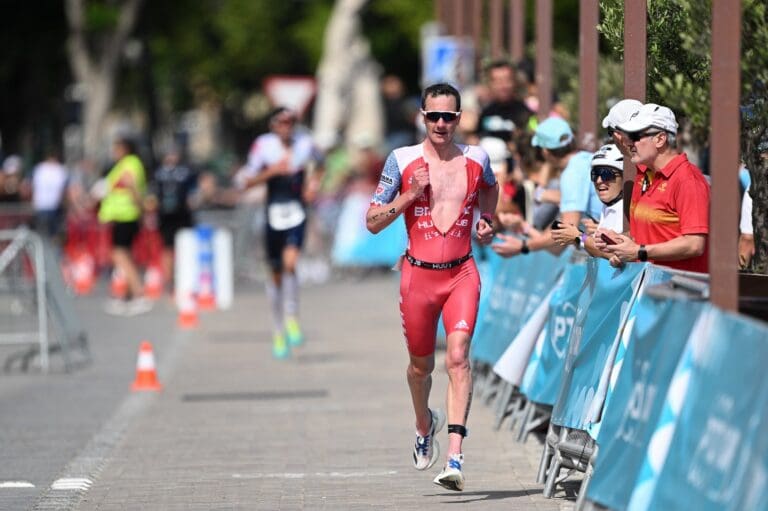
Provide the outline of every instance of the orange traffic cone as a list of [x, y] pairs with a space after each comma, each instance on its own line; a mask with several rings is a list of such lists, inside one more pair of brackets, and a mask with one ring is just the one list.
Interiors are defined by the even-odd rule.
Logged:
[[94, 276], [95, 266], [93, 258], [89, 253], [82, 253], [76, 257], [72, 265], [72, 276], [73, 286], [76, 294], [81, 295], [87, 294], [92, 291], [94, 284]]
[[179, 314], [177, 323], [179, 327], [188, 329], [198, 327], [197, 305], [192, 292], [186, 291], [181, 294], [179, 301]]
[[137, 369], [135, 379], [131, 386], [131, 391], [159, 391], [162, 387], [157, 377], [152, 345], [149, 341], [142, 341], [140, 345], [137, 363]]
[[147, 298], [153, 299], [157, 299], [162, 296], [163, 288], [163, 277], [161, 269], [156, 265], [150, 265], [147, 269], [144, 276], [144, 293]]
[[126, 297], [128, 289], [128, 283], [126, 278], [122, 271], [117, 268], [114, 268], [112, 274], [111, 278], [110, 293], [113, 298], [121, 299]]
[[206, 311], [213, 310], [216, 308], [215, 296], [213, 290], [211, 275], [206, 273], [205, 275], [201, 275], [199, 289], [197, 297], [197, 303], [199, 308]]

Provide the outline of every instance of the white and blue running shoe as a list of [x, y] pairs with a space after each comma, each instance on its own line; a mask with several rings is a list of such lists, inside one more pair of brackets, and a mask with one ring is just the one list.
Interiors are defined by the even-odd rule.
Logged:
[[430, 408], [431, 422], [431, 426], [427, 435], [422, 436], [417, 433], [413, 454], [414, 467], [418, 470], [425, 470], [431, 468], [435, 463], [439, 456], [439, 445], [435, 437], [438, 432], [442, 429], [446, 421], [446, 417], [442, 410], [438, 409], [432, 411]]
[[446, 465], [438, 476], [432, 481], [436, 484], [450, 490], [457, 491], [463, 491], [465, 479], [462, 471], [462, 467], [464, 462], [464, 458], [463, 454], [452, 454], [449, 459]]

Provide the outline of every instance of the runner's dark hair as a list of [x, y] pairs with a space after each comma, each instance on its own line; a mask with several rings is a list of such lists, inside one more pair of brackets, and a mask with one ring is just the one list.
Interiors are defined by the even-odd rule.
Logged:
[[426, 100], [428, 97], [449, 96], [454, 96], [456, 103], [456, 111], [461, 111], [461, 100], [460, 95], [457, 89], [449, 84], [445, 83], [438, 83], [429, 86], [424, 89], [421, 99], [421, 108], [426, 109]]

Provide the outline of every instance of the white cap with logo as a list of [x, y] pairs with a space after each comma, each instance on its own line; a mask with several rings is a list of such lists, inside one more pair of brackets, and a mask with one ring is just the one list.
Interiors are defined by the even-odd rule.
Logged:
[[674, 113], [667, 107], [651, 103], [642, 106], [634, 113], [633, 113], [628, 121], [619, 125], [618, 128], [622, 131], [629, 133], [639, 132], [651, 127], [655, 127], [673, 134], [677, 134], [678, 125]]
[[623, 99], [614, 104], [610, 109], [608, 113], [602, 120], [602, 127], [607, 128], [616, 129], [619, 125], [628, 121], [633, 113], [639, 110], [643, 105], [641, 102], [635, 99]]

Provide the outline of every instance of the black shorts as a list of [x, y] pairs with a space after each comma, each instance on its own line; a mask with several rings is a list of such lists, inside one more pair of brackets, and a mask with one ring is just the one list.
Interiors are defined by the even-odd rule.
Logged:
[[282, 255], [283, 249], [287, 246], [294, 246], [300, 249], [303, 244], [306, 221], [295, 227], [285, 230], [278, 231], [271, 228], [267, 222], [266, 229], [266, 250], [268, 263], [273, 271], [278, 272], [282, 270]]
[[159, 228], [163, 243], [164, 248], [171, 248], [174, 246], [175, 236], [180, 229], [192, 227], [193, 223], [191, 213], [187, 212], [188, 213], [181, 213], [165, 215], [159, 215]]
[[112, 242], [113, 246], [130, 250], [133, 242], [139, 231], [139, 221], [133, 221], [129, 222], [112, 222]]

